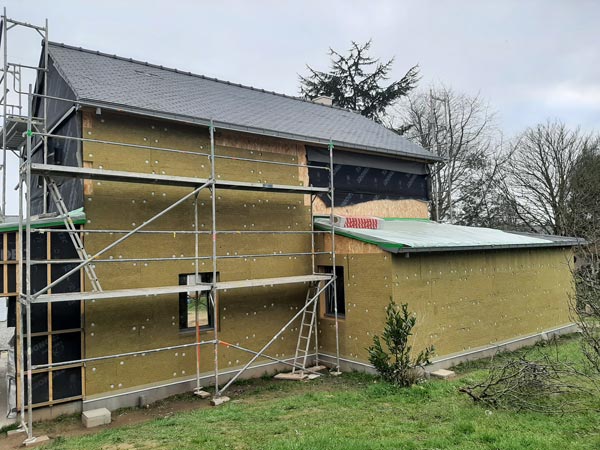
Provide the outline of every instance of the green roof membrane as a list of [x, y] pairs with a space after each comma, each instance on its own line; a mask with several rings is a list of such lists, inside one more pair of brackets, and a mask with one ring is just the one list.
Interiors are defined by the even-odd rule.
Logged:
[[[439, 223], [427, 220], [401, 219], [387, 219], [381, 222], [381, 229], [368, 229], [348, 228], [335, 226], [335, 234], [376, 245], [385, 250], [395, 253], [468, 250], [485, 249], [547, 247], [567, 247], [585, 244], [583, 240], [575, 238], [558, 237], [543, 235], [519, 234], [493, 229], [462, 226]], [[316, 228], [323, 230], [331, 230], [329, 218], [317, 217], [313, 220]]]
[[[64, 226], [63, 216], [52, 216], [43, 218], [33, 217], [31, 221], [31, 227], [35, 229], [40, 228], [60, 227]], [[18, 231], [18, 216], [7, 216], [6, 221], [0, 224], [0, 232], [5, 232]], [[82, 207], [78, 209], [67, 213], [75, 225], [86, 224], [86, 216]], [[22, 227], [24, 230], [26, 226], [25, 220], [23, 220]]]

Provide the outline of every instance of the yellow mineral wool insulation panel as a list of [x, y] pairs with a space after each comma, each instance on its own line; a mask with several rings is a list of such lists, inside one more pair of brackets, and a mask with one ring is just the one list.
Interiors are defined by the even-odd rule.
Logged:
[[[192, 176], [207, 176], [210, 167], [205, 156], [198, 154], [210, 150], [207, 129], [132, 118], [103, 112], [87, 118], [83, 135], [98, 139], [182, 149], [191, 154], [141, 150], [118, 146], [84, 143], [83, 150], [86, 159], [93, 167]], [[194, 342], [195, 334], [179, 329], [179, 296], [170, 294], [154, 298], [145, 297], [85, 302], [85, 353], [88, 357], [149, 349]], [[257, 351], [303, 306], [308, 286], [300, 284], [234, 290], [219, 293], [218, 329], [222, 339]], [[227, 258], [218, 260], [219, 280], [225, 281], [311, 274], [311, 256], [275, 254], [309, 252], [310, 234], [269, 234], [221, 234], [217, 236], [217, 254]], [[313, 224], [302, 195], [217, 190], [217, 226], [219, 230], [311, 231]], [[112, 229], [131, 230], [190, 191], [182, 188], [105, 182], [94, 182], [93, 189], [87, 189], [85, 206], [89, 229]], [[180, 380], [195, 374], [195, 350], [189, 348], [104, 361], [86, 366], [86, 393], [91, 396], [117, 392], [143, 385]], [[295, 145], [252, 140], [241, 135], [216, 133], [217, 154], [229, 157], [217, 161], [218, 175], [230, 177], [235, 175], [237, 180], [274, 182], [293, 185], [300, 184], [298, 167], [256, 163], [242, 160], [248, 158], [294, 163], [299, 159]], [[117, 262], [96, 264], [96, 271], [105, 289], [113, 289], [177, 285], [181, 274], [193, 273], [196, 269], [194, 260], [183, 261]], [[115, 261], [130, 258], [194, 257], [194, 238], [192, 234], [137, 234], [101, 257]], [[189, 200], [148, 226], [146, 230], [194, 230], [193, 202]], [[296, 346], [297, 328], [296, 323], [273, 344], [268, 354], [278, 357], [292, 357]], [[219, 352], [219, 365], [222, 369], [238, 367], [248, 361], [252, 355], [235, 349], [222, 347]], [[210, 192], [206, 190], [198, 195], [199, 231], [209, 231], [212, 222]], [[87, 233], [84, 238], [91, 254], [123, 235]], [[201, 371], [209, 372], [214, 364], [211, 345], [201, 348]], [[200, 257], [212, 254], [212, 242], [209, 234], [199, 236]], [[211, 260], [200, 260], [199, 272], [212, 272]], [[212, 339], [212, 330], [202, 330], [201, 339]], [[242, 258], [226, 257], [249, 255]]]
[[[556, 248], [524, 249], [411, 254], [408, 258], [403, 255], [389, 255], [389, 261], [372, 259], [378, 255], [336, 255], [339, 262], [347, 265], [346, 315], [340, 325], [342, 357], [368, 362], [367, 347], [371, 344], [373, 334], [382, 334], [385, 317], [385, 308], [392, 297], [397, 304], [408, 303], [410, 311], [417, 315], [417, 324], [414, 330], [413, 342], [415, 351], [433, 343], [437, 357], [464, 351], [570, 324], [569, 301], [572, 290], [572, 277], [569, 267], [572, 256], [571, 250]], [[326, 319], [319, 335], [324, 354], [335, 354], [334, 329]], [[321, 264], [328, 264], [328, 257], [319, 259]]]
[[[335, 249], [337, 254], [345, 255], [348, 254], [382, 254], [387, 252], [376, 245], [367, 243], [343, 236], [335, 235]], [[316, 247], [317, 251], [331, 252], [331, 235], [326, 232], [320, 233], [316, 236]]]
[[[378, 254], [336, 255], [336, 265], [344, 267], [345, 308], [347, 313], [339, 321], [339, 332], [340, 354], [351, 359], [363, 359], [363, 347], [369, 345], [371, 333], [382, 318], [377, 305], [386, 305], [392, 295], [391, 266], [391, 254]], [[324, 304], [325, 299], [322, 297], [319, 326], [319, 348], [323, 353], [335, 354], [335, 320], [330, 316], [325, 315]], [[320, 256], [316, 262], [320, 265], [326, 266], [331, 264], [329, 256]]]

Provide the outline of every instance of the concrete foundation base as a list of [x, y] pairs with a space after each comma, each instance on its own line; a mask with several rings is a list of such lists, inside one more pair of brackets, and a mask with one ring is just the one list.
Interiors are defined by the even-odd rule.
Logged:
[[[426, 371], [430, 373], [440, 369], [447, 369], [462, 363], [492, 356], [503, 351], [513, 351], [523, 347], [531, 346], [541, 341], [545, 341], [553, 337], [563, 335], [572, 334], [577, 332], [578, 328], [576, 324], [570, 324], [568, 325], [548, 330], [535, 334], [521, 337], [483, 347], [438, 358], [432, 360], [431, 364], [425, 367]], [[367, 363], [343, 358], [339, 358], [341, 371], [359, 371], [373, 374], [377, 373], [373, 366]], [[323, 353], [319, 353], [319, 360], [323, 363], [333, 365], [336, 361], [336, 356]]]
[[[188, 379], [166, 384], [143, 387], [134, 391], [124, 392], [111, 396], [88, 398], [82, 402], [78, 401], [34, 410], [34, 421], [53, 419], [61, 415], [78, 413], [99, 408], [106, 408], [110, 411], [125, 407], [135, 407], [140, 405], [140, 396], [145, 404], [150, 404], [158, 400], [186, 392], [193, 392], [197, 385], [196, 379]], [[542, 340], [546, 340], [552, 337], [576, 332], [579, 328], [574, 324], [544, 331], [537, 334], [522, 337], [436, 359], [426, 369], [428, 373], [441, 369], [446, 369], [463, 362], [489, 357], [501, 351], [511, 351], [523, 347], [532, 345]], [[239, 379], [255, 378], [268, 374], [272, 374], [289, 370], [289, 366], [276, 362], [259, 364], [247, 370]], [[359, 371], [376, 374], [375, 368], [367, 363], [344, 358], [340, 358], [340, 371], [328, 372], [335, 377], [343, 372]], [[334, 355], [319, 353], [319, 362], [335, 368], [336, 360]], [[237, 373], [240, 369], [232, 369], [220, 373], [220, 380], [221, 386]], [[203, 385], [208, 386], [213, 383], [213, 374], [207, 374], [200, 378]], [[314, 360], [313, 354], [310, 360]]]
[[[112, 396], [87, 398], [83, 403], [83, 410], [86, 411], [91, 409], [106, 408], [112, 411], [121, 408], [138, 406], [140, 396], [144, 396], [146, 403], [151, 404], [154, 402], [171, 396], [188, 392], [194, 392], [197, 385], [197, 381], [194, 377], [193, 379], [174, 381], [173, 383], [142, 387], [134, 391], [122, 392]], [[272, 374], [289, 370], [289, 366], [276, 362], [258, 364], [245, 371], [240, 377], [240, 379], [256, 378], [268, 374]], [[219, 377], [221, 387], [237, 373], [240, 369], [231, 369], [220, 372]], [[203, 386], [210, 386], [214, 384], [214, 376], [211, 372], [210, 374], [203, 374], [200, 379]], [[314, 355], [309, 355], [309, 361], [313, 361]], [[291, 362], [293, 358], [286, 360]]]
[[36, 422], [42, 421], [53, 420], [61, 416], [79, 414], [82, 412], [82, 401], [74, 401], [72, 402], [64, 403], [46, 407], [37, 408], [33, 409], [33, 420]]

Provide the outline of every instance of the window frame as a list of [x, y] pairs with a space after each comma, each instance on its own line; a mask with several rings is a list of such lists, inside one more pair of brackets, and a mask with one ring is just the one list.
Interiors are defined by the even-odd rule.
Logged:
[[[196, 327], [195, 325], [189, 326], [187, 310], [188, 312], [189, 305], [188, 301], [192, 298], [190, 294], [198, 293], [206, 296], [206, 305], [208, 321], [208, 324], [204, 325], [200, 325], [200, 331], [207, 331], [214, 330], [215, 328], [214, 312], [211, 306], [207, 291], [194, 291], [190, 292], [180, 292], [178, 300], [179, 332], [182, 333], [187, 333], [195, 331]], [[201, 282], [206, 283], [211, 283], [212, 277], [212, 272], [198, 272]], [[179, 285], [187, 285], [187, 281], [190, 276], [195, 276], [195, 272], [191, 273], [179, 274]], [[185, 314], [184, 316], [181, 309], [185, 309]], [[217, 280], [219, 274], [217, 272]]]
[[[345, 273], [345, 267], [342, 265], [336, 265], [335, 267], [336, 281], [335, 279], [336, 286], [338, 319], [346, 319], [345, 279], [344, 277]], [[332, 284], [324, 290], [322, 294], [323, 298], [322, 317], [331, 319], [335, 318], [335, 310], [330, 297], [333, 286]], [[319, 266], [319, 271], [323, 273], [332, 274], [333, 272], [333, 266]]]

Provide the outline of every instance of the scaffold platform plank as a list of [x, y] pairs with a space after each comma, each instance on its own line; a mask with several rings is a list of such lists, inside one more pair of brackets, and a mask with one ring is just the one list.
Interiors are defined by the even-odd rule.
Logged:
[[186, 285], [170, 286], [126, 289], [114, 290], [109, 290], [98, 292], [77, 292], [50, 294], [42, 294], [33, 300], [34, 303], [42, 303], [68, 301], [91, 300], [97, 300], [119, 298], [153, 296], [171, 294], [186, 292], [211, 291], [211, 284], [200, 284], [198, 285]]
[[[179, 293], [186, 292], [211, 291], [211, 284], [199, 284], [197, 285], [186, 285], [155, 287], [109, 290], [98, 292], [79, 292], [48, 294], [43, 294], [34, 299], [33, 303], [43, 303], [69, 301], [82, 301], [137, 297], [146, 297]], [[215, 285], [217, 290], [224, 290], [263, 286], [267, 287], [276, 285], [301, 283], [330, 280], [332, 275], [324, 274], [307, 275], [272, 278], [242, 280], [219, 282]]]
[[104, 181], [123, 182], [147, 184], [154, 184], [176, 186], [195, 188], [207, 183], [209, 179], [145, 173], [122, 171], [92, 168], [85, 168], [69, 166], [63, 166], [47, 164], [31, 163], [31, 170], [32, 174], [45, 176], [88, 179]]
[[[170, 175], [155, 174], [112, 170], [106, 169], [87, 168], [35, 163], [31, 163], [31, 170], [32, 174], [45, 176], [89, 179], [106, 181], [177, 186], [194, 188], [210, 182], [210, 180], [205, 178], [185, 177]], [[217, 180], [214, 183], [217, 189], [276, 192], [289, 193], [307, 193], [330, 192], [328, 187], [311, 187], [237, 181]]]
[[18, 150], [20, 146], [26, 142], [26, 138], [22, 135], [27, 129], [27, 124], [18, 121], [14, 121], [7, 117], [6, 124], [6, 149], [11, 150]]
[[266, 287], [275, 285], [299, 283], [330, 280], [332, 275], [324, 274], [314, 274], [312, 275], [308, 275], [284, 277], [259, 279], [238, 280], [236, 281], [218, 282], [216, 286], [217, 290], [224, 290], [241, 288], [266, 286]]
[[262, 183], [257, 183], [234, 181], [220, 180], [216, 180], [215, 184], [218, 189], [220, 189], [254, 191], [279, 192], [284, 193], [318, 193], [320, 192], [325, 193], [329, 192], [329, 188], [325, 187], [299, 186]]

